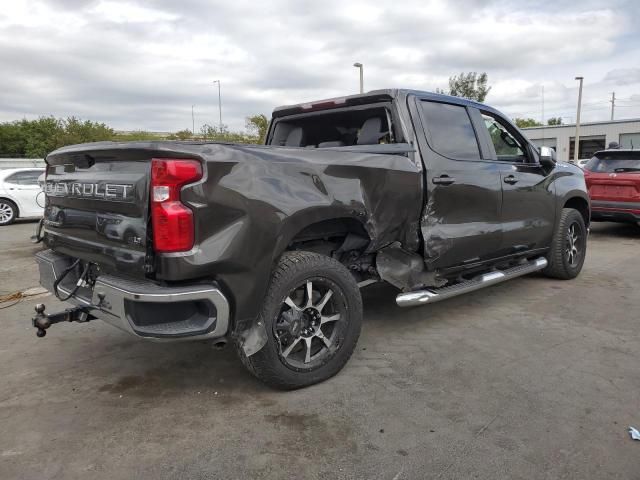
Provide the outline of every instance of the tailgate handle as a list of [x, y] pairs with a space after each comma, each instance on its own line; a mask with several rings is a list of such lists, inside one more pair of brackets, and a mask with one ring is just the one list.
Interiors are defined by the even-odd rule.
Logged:
[[433, 184], [442, 185], [450, 185], [454, 183], [456, 179], [445, 174], [444, 174], [439, 177], [435, 177], [431, 180]]
[[516, 184], [518, 181], [515, 176], [511, 175], [509, 175], [503, 179], [504, 182], [508, 184]]

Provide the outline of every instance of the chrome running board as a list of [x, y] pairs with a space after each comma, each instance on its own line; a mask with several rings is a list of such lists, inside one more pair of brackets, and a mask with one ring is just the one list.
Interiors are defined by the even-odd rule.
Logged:
[[410, 307], [433, 303], [496, 284], [521, 276], [526, 275], [544, 269], [548, 263], [545, 257], [541, 257], [532, 261], [504, 270], [497, 270], [480, 275], [470, 280], [456, 284], [439, 288], [402, 293], [396, 296], [396, 304], [401, 307]]

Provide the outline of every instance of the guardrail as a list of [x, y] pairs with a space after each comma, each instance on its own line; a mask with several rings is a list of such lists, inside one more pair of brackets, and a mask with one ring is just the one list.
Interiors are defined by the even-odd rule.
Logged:
[[0, 169], [17, 168], [41, 167], [45, 167], [44, 159], [37, 159], [15, 158], [0, 158]]

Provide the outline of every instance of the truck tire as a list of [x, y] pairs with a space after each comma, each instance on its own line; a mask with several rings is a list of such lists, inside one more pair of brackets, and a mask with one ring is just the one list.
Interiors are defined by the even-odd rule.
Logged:
[[8, 225], [14, 222], [18, 215], [18, 209], [14, 202], [6, 199], [0, 199], [0, 226]]
[[574, 209], [568, 208], [563, 208], [562, 212], [553, 237], [550, 250], [547, 257], [548, 265], [542, 272], [549, 277], [566, 280], [572, 279], [578, 276], [583, 266], [586, 254], [587, 238], [587, 231], [584, 220], [580, 212]]
[[259, 352], [247, 357], [241, 347], [238, 350], [244, 365], [259, 379], [272, 387], [289, 390], [308, 386], [330, 378], [340, 371], [353, 353], [361, 330], [362, 316], [362, 301], [357, 283], [347, 268], [332, 258], [316, 253], [302, 251], [284, 252], [275, 269], [258, 320], [264, 324], [268, 339], [267, 343]]

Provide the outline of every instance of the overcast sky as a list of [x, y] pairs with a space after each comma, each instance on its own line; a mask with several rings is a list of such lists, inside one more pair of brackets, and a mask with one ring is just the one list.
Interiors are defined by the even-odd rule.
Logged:
[[577, 98], [576, 74], [584, 76], [583, 121], [609, 119], [611, 91], [619, 98], [615, 118], [640, 117], [640, 2], [632, 0], [583, 1], [431, 1], [271, 0], [267, 1], [161, 0], [5, 0], [0, 11], [0, 121], [49, 115], [78, 117], [104, 122], [117, 129], [168, 131], [191, 128], [191, 105], [195, 103], [196, 131], [202, 123], [216, 124], [218, 116], [216, 79], [221, 79], [223, 122], [233, 129], [244, 129], [244, 117], [256, 113], [269, 114], [274, 106], [357, 93], [359, 72], [351, 65], [356, 61], [364, 64], [366, 90], [390, 87], [404, 87], [428, 90], [446, 87], [448, 76], [464, 71], [486, 71], [493, 88], [485, 101], [512, 116], [541, 118], [543, 85], [545, 117], [563, 116], [565, 123], [574, 121]]

